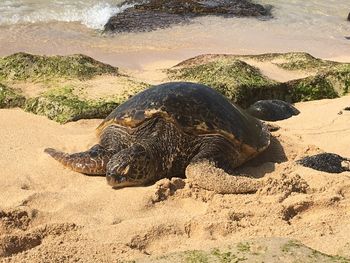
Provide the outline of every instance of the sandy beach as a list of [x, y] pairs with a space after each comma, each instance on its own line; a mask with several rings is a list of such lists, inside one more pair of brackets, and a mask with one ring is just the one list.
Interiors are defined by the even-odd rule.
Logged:
[[[295, 160], [318, 153], [329, 152], [350, 158], [350, 112], [343, 109], [350, 106], [349, 94], [337, 98], [295, 103], [300, 115], [272, 123], [280, 128], [272, 133], [271, 146], [264, 152], [238, 169], [240, 173], [266, 178], [265, 183], [255, 194], [220, 194], [200, 188], [193, 181], [181, 178], [163, 179], [149, 186], [114, 189], [107, 185], [105, 176], [86, 176], [67, 169], [44, 153], [44, 149], [50, 147], [70, 153], [84, 151], [97, 143], [96, 129], [103, 119], [84, 119], [61, 124], [46, 117], [27, 112], [20, 108], [0, 109], [0, 262], [144, 262], [155, 262], [155, 258], [190, 250], [212, 251], [217, 248], [237, 245], [241, 258], [221, 262], [350, 262], [350, 172], [335, 174], [317, 171], [297, 164]], [[117, 67], [119, 75], [102, 75], [83, 81], [67, 82], [12, 81], [13, 86], [27, 96], [34, 97], [47, 90], [46, 84], [54, 85], [73, 84], [83, 89], [88, 99], [97, 99], [123, 93], [131, 81], [155, 85], [169, 80], [166, 70], [187, 59], [204, 54], [221, 54], [252, 55], [266, 53], [300, 51], [325, 59], [350, 63], [350, 42], [346, 38], [350, 26], [347, 21], [339, 20], [340, 15], [345, 17], [346, 10], [338, 10], [334, 0], [329, 11], [326, 3], [321, 5], [319, 10], [313, 10], [314, 0], [304, 6], [295, 1], [289, 5], [299, 7], [288, 14], [289, 4], [273, 1], [275, 19], [260, 21], [249, 18], [234, 18], [202, 17], [185, 26], [179, 25], [151, 32], [127, 33], [111, 36], [103, 35], [84, 20], [37, 21], [31, 21], [31, 16], [23, 16], [27, 21], [12, 24], [0, 19], [0, 57], [22, 51], [42, 55], [63, 55], [81, 53]], [[304, 70], [286, 70], [272, 62], [248, 58], [240, 58], [250, 66], [255, 67], [270, 80], [282, 83], [311, 76], [315, 73]], [[178, 256], [173, 257], [159, 262], [177, 262]], [[184, 262], [212, 262], [188, 258]], [[299, 250], [294, 255], [286, 244]], [[308, 21], [307, 12], [312, 14], [313, 19]], [[328, 23], [319, 24], [325, 18]], [[12, 18], [7, 12], [5, 18]]]
[[[31, 114], [18, 109], [0, 109], [1, 134], [0, 141], [2, 155], [0, 162], [2, 169], [0, 198], [2, 211], [0, 215], [0, 254], [5, 262], [55, 262], [59, 261], [112, 262], [157, 256], [167, 253], [192, 249], [208, 249], [230, 243], [265, 237], [282, 237], [295, 239], [312, 248], [327, 254], [349, 256], [350, 184], [350, 173], [329, 174], [296, 165], [294, 161], [306, 155], [327, 151], [350, 157], [349, 147], [350, 137], [346, 135], [349, 129], [350, 113], [346, 111], [339, 115], [339, 111], [349, 105], [349, 96], [336, 99], [306, 102], [295, 104], [301, 113], [297, 116], [274, 123], [282, 128], [273, 134], [273, 145], [256, 160], [245, 165], [240, 171], [258, 176], [262, 174], [270, 179], [270, 183], [254, 194], [222, 195], [201, 189], [186, 180], [184, 187], [160, 199], [159, 194], [170, 185], [167, 179], [150, 186], [114, 190], [107, 185], [104, 177], [91, 177], [73, 172], [61, 166], [43, 152], [46, 147], [53, 147], [68, 152], [75, 152], [87, 149], [96, 143], [95, 129], [102, 120], [82, 120], [61, 125], [49, 120], [45, 117]], [[144, 75], [154, 80], [155, 71]]]

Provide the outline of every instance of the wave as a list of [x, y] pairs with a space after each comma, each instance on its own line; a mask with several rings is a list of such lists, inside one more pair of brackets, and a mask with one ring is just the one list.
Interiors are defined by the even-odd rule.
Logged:
[[59, 5], [60, 1], [56, 2], [56, 5], [46, 6], [40, 5], [32, 6], [20, 4], [9, 0], [0, 4], [0, 25], [7, 25], [23, 23], [52, 22], [52, 21], [69, 22], [79, 22], [88, 27], [94, 29], [102, 29], [110, 17], [117, 13], [123, 12], [126, 8], [133, 7], [130, 4], [120, 5], [108, 3], [98, 3], [85, 6], [79, 5], [82, 1], [78, 1], [74, 4], [66, 4], [66, 3]]

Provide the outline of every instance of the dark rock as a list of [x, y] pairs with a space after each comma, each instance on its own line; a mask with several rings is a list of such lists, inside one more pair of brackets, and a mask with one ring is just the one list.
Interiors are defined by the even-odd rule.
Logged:
[[350, 14], [349, 12], [347, 19], [349, 22], [350, 20]]
[[300, 113], [294, 106], [287, 102], [280, 100], [260, 100], [255, 103], [248, 108], [247, 112], [253, 116], [259, 119], [267, 121], [276, 121], [290, 118], [291, 117]]
[[25, 104], [26, 98], [19, 92], [0, 83], [0, 109], [4, 108], [8, 108], [21, 107]]
[[123, 4], [133, 5], [122, 12], [111, 17], [105, 26], [104, 32], [129, 32], [150, 31], [155, 29], [168, 27], [174, 24], [187, 23], [189, 22], [191, 18], [208, 15], [235, 16], [241, 17], [245, 16], [260, 17], [267, 17], [271, 16], [270, 10], [270, 6], [265, 7], [261, 5], [252, 3], [248, 0], [194, 0], [156, 0], [142, 1], [139, 0], [135, 1], [127, 1]]
[[320, 171], [331, 173], [340, 173], [345, 171], [349, 171], [350, 169], [349, 170], [350, 159], [345, 158], [336, 154], [330, 153], [321, 153], [323, 154], [319, 154], [305, 157], [297, 161], [298, 164]]

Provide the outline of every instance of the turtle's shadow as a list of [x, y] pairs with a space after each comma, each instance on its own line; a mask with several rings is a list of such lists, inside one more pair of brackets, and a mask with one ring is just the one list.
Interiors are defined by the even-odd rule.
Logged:
[[288, 161], [288, 159], [283, 148], [283, 147], [276, 137], [271, 136], [271, 142], [268, 148], [262, 153], [256, 157], [246, 163], [240, 167], [236, 169], [236, 172], [243, 174], [247, 174], [252, 176], [258, 178], [264, 177], [265, 174], [273, 172], [275, 169], [275, 163], [282, 163]]

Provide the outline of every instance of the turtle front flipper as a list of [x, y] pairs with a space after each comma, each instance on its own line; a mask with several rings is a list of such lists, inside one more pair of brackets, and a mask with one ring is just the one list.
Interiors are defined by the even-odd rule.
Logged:
[[70, 154], [66, 153], [50, 148], [45, 149], [44, 151], [56, 160], [65, 166], [73, 170], [74, 171], [89, 175], [105, 175], [106, 171], [106, 166], [109, 160], [113, 153], [104, 149], [101, 145], [97, 144], [87, 151], [83, 152]]
[[236, 175], [227, 173], [222, 169], [217, 167], [214, 163], [207, 160], [202, 160], [204, 161], [189, 164], [186, 169], [186, 178], [192, 183], [204, 189], [215, 192], [221, 194], [239, 194], [254, 193], [258, 191], [262, 187], [264, 183], [262, 179], [257, 179], [242, 175]]
[[210, 137], [204, 140], [197, 154], [192, 159], [190, 163], [187, 167], [185, 173], [188, 180], [202, 188], [222, 194], [234, 194], [253, 193], [260, 189], [263, 185], [263, 179], [258, 179], [234, 173], [234, 169], [243, 163], [249, 156], [246, 152], [245, 154], [240, 146], [235, 146], [227, 142], [224, 138], [218, 136], [216, 137]]

